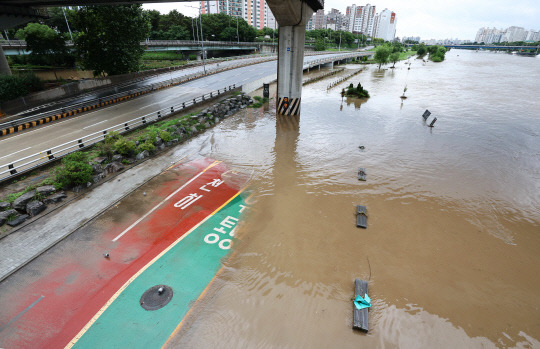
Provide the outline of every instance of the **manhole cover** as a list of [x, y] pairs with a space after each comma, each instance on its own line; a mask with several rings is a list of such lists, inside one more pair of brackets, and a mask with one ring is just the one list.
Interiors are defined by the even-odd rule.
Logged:
[[171, 299], [173, 295], [173, 291], [171, 287], [164, 285], [156, 285], [145, 291], [143, 295], [141, 296], [140, 303], [143, 308], [147, 310], [156, 310], [161, 308], [168, 304]]

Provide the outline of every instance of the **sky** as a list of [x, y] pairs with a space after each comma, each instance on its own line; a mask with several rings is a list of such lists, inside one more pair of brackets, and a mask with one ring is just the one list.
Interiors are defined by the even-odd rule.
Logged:
[[[438, 39], [457, 38], [463, 40], [474, 39], [479, 28], [486, 27], [506, 28], [512, 26], [522, 27], [526, 30], [532, 29], [536, 31], [540, 30], [540, 0], [534, 0], [443, 0], [376, 0], [368, 3], [376, 6], [376, 11], [380, 12], [386, 8], [395, 12], [397, 17], [396, 36], [400, 37], [407, 36], [418, 36], [422, 39]], [[174, 8], [186, 15], [193, 16], [198, 14], [198, 2], [179, 2], [177, 3], [144, 4], [142, 8], [158, 10], [162, 13], [167, 13]], [[325, 0], [325, 13], [334, 7], [345, 14], [346, 7], [354, 3], [358, 5], [364, 5], [368, 2], [354, 2], [350, 0]]]

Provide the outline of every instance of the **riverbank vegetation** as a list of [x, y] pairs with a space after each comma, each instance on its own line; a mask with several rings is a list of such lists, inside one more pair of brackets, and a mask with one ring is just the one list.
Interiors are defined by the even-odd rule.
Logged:
[[370, 96], [368, 91], [363, 88], [360, 82], [359, 82], [357, 86], [355, 87], [351, 82], [347, 89], [342, 91], [342, 95], [344, 93], [345, 96], [350, 97], [365, 98], [369, 98]]
[[26, 95], [30, 93], [37, 92], [43, 90], [44, 86], [43, 82], [33, 74], [24, 74], [19, 76], [9, 75], [0, 74], [0, 103], [6, 101], [10, 100]]

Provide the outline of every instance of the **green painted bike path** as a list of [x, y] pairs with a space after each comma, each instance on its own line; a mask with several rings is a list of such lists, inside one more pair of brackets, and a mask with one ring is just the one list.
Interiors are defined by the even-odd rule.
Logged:
[[[127, 286], [74, 345], [75, 348], [158, 348], [164, 344], [205, 289], [221, 267], [221, 259], [227, 255], [229, 243], [234, 237], [234, 230], [246, 205], [239, 194], [234, 199], [192, 231], [146, 269]], [[161, 283], [173, 288], [173, 297], [165, 307], [151, 312], [142, 308], [139, 302], [142, 294], [148, 289]]]

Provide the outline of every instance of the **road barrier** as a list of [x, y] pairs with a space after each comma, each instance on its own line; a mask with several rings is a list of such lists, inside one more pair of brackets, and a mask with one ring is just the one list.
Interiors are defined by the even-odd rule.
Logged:
[[105, 135], [114, 131], [120, 134], [131, 131], [144, 125], [158, 121], [165, 117], [220, 95], [237, 88], [234, 84], [223, 89], [219, 89], [185, 102], [180, 103], [133, 119], [85, 136], [39, 152], [0, 166], [0, 183], [23, 173], [30, 171], [63, 157], [72, 152], [89, 147], [100, 141], [104, 140]]
[[345, 68], [340, 68], [326, 73], [322, 75], [311, 78], [304, 81], [303, 81], [302, 85], [310, 84], [310, 83], [321, 80], [333, 75], [343, 72]]
[[343, 82], [347, 80], [353, 76], [356, 75], [362, 71], [363, 71], [363, 68], [361, 68], [335, 81], [334, 81], [327, 86], [327, 90], [328, 90]]
[[181, 84], [192, 80], [245, 66], [274, 60], [276, 58], [272, 57], [265, 57], [255, 62], [244, 63], [244, 62], [221, 68], [217, 67], [204, 73], [194, 73], [177, 78], [131, 90], [115, 94], [102, 98], [98, 98], [75, 104], [65, 107], [8, 122], [0, 123], [0, 136], [4, 136], [53, 121], [72, 116], [91, 110], [134, 98], [145, 94]]

